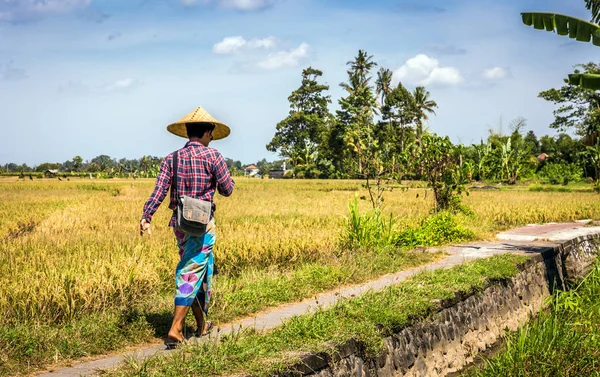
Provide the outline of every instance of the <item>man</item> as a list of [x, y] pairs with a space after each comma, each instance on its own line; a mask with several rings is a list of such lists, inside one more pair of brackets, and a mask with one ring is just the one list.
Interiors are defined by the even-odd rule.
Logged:
[[[176, 270], [175, 312], [171, 328], [168, 334], [167, 346], [171, 347], [184, 340], [183, 329], [186, 316], [191, 306], [196, 322], [198, 336], [205, 335], [210, 329], [210, 322], [204, 320], [208, 313], [214, 264], [213, 249], [216, 238], [216, 227], [212, 215], [208, 225], [206, 234], [200, 237], [185, 234], [175, 229], [176, 218], [177, 198], [183, 195], [212, 202], [216, 190], [223, 196], [231, 196], [235, 184], [230, 175], [223, 157], [217, 150], [208, 147], [210, 141], [225, 138], [231, 133], [229, 127], [218, 121], [200, 107], [181, 120], [168, 126], [168, 131], [176, 135], [190, 139], [183, 148], [175, 152], [177, 156], [177, 181], [172, 187], [169, 208], [175, 211], [169, 224], [174, 229], [181, 259]], [[140, 222], [140, 235], [147, 231], [150, 235], [150, 224], [153, 215], [164, 199], [172, 184], [173, 172], [173, 153], [163, 159], [156, 181], [156, 187], [144, 206], [142, 218]]]

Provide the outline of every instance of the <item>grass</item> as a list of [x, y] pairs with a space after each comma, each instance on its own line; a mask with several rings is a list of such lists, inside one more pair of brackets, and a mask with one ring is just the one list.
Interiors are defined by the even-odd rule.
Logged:
[[494, 358], [486, 360], [481, 368], [470, 370], [462, 375], [468, 377], [506, 376], [511, 377], [580, 376], [600, 376], [600, 302], [597, 298], [600, 294], [600, 264], [598, 264], [591, 274], [574, 291], [558, 292], [550, 299], [550, 311], [541, 312], [538, 317], [514, 333], [508, 333], [504, 351]]
[[480, 291], [493, 281], [512, 278], [517, 272], [517, 264], [525, 261], [524, 256], [504, 255], [473, 262], [447, 270], [421, 273], [402, 283], [377, 293], [369, 293], [359, 298], [341, 301], [329, 309], [322, 309], [310, 314], [293, 318], [272, 331], [262, 334], [248, 330], [229, 336], [225, 336], [218, 342], [189, 346], [169, 357], [154, 357], [141, 362], [130, 360], [128, 364], [115, 371], [107, 373], [109, 377], [148, 376], [239, 375], [267, 376], [283, 371], [299, 361], [302, 354], [321, 352], [333, 353], [337, 347], [352, 339], [361, 344], [367, 357], [376, 357], [383, 349], [383, 339], [438, 310], [440, 300], [453, 298], [456, 293], [469, 294]]
[[[0, 183], [0, 253], [5, 256], [0, 262], [0, 334], [10, 334], [10, 343], [0, 337], [0, 352], [8, 360], [0, 364], [0, 374], [25, 373], [55, 362], [66, 362], [82, 353], [88, 355], [101, 353], [164, 336], [172, 315], [173, 273], [178, 257], [172, 232], [167, 226], [170, 212], [164, 204], [154, 216], [152, 236], [141, 238], [138, 234], [138, 224], [143, 204], [153, 188], [153, 180], [117, 180], [93, 181], [72, 178], [69, 182], [43, 179], [20, 182], [15, 178], [1, 178]], [[232, 198], [217, 198], [217, 242], [215, 253], [220, 273], [215, 280], [215, 294], [211, 309], [211, 319], [221, 323], [287, 302], [299, 300], [335, 287], [362, 282], [383, 274], [423, 264], [439, 258], [439, 254], [411, 252], [396, 248], [340, 248], [340, 237], [345, 228], [348, 205], [356, 195], [366, 195], [359, 181], [264, 180], [239, 178]], [[470, 238], [490, 239], [496, 232], [516, 225], [587, 218], [600, 220], [600, 202], [597, 195], [590, 193], [502, 192], [474, 192], [463, 201], [475, 212], [473, 216], [458, 215], [452, 219], [454, 226]], [[395, 230], [414, 230], [411, 246], [433, 242], [429, 232], [419, 233], [433, 205], [431, 193], [410, 182], [416, 188], [386, 193], [386, 206], [381, 217], [395, 216]], [[99, 328], [121, 326], [123, 335], [107, 344], [100, 339], [70, 329], [89, 328], [89, 318], [94, 318]], [[369, 209], [369, 202], [359, 201], [357, 205], [363, 213]], [[437, 241], [442, 244], [456, 241], [450, 236]], [[20, 345], [39, 344], [26, 352]]]

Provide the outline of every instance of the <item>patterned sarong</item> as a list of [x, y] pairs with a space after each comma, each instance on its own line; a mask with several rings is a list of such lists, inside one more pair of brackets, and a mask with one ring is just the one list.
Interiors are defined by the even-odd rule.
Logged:
[[177, 290], [175, 296], [175, 306], [191, 306], [196, 298], [200, 306], [207, 316], [211, 293], [211, 285], [214, 266], [213, 248], [216, 238], [216, 228], [213, 220], [208, 226], [206, 235], [199, 237], [192, 236], [176, 231], [175, 234], [179, 248], [180, 260], [176, 270], [176, 284]]

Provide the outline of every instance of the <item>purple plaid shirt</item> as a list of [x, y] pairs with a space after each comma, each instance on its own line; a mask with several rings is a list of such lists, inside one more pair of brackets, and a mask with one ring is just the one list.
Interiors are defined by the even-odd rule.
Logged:
[[[176, 188], [178, 194], [192, 197], [212, 202], [216, 189], [222, 196], [231, 196], [235, 184], [230, 175], [226, 163], [222, 155], [215, 149], [206, 147], [197, 141], [188, 141], [184, 147], [178, 151], [178, 176]], [[163, 160], [160, 167], [160, 171], [156, 179], [156, 187], [144, 205], [142, 218], [150, 222], [154, 214], [164, 199], [171, 185], [173, 162], [173, 154], [169, 154]], [[169, 208], [173, 210], [176, 208], [176, 198], [171, 191]], [[173, 227], [175, 222], [175, 212], [170, 221], [169, 226]]]

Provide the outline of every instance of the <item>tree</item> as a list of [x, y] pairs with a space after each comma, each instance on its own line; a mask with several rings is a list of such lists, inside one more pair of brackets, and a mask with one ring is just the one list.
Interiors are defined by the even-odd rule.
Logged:
[[[552, 13], [522, 13], [522, 17], [523, 23], [536, 29], [555, 32], [559, 35], [568, 37], [583, 42], [592, 42], [595, 46], [600, 46], [600, 26], [574, 17]], [[569, 75], [569, 83], [583, 88], [596, 90], [600, 89], [600, 74], [594, 73], [585, 73], [581, 74], [577, 73]], [[592, 22], [600, 23], [600, 0], [585, 0], [586, 8], [592, 12]]]
[[331, 101], [330, 96], [323, 93], [329, 90], [329, 86], [321, 84], [316, 80], [323, 75], [321, 71], [310, 67], [302, 71], [302, 85], [289, 96], [290, 110], [288, 117], [277, 124], [276, 132], [270, 143], [266, 145], [267, 150], [278, 153], [282, 156], [289, 158], [295, 154], [301, 153], [308, 147], [323, 144], [330, 116], [328, 105]]
[[423, 125], [422, 127], [423, 120], [427, 121], [429, 118], [429, 114], [435, 114], [434, 108], [438, 107], [436, 102], [429, 99], [430, 94], [423, 86], [419, 86], [415, 88], [413, 93], [415, 110], [416, 116], [415, 122], [416, 126], [416, 133], [417, 139], [420, 139], [423, 131]]
[[386, 98], [392, 90], [392, 78], [393, 74], [391, 70], [381, 67], [377, 74], [376, 87], [376, 93], [381, 96], [381, 101], [380, 103], [382, 107], [385, 102]]
[[97, 165], [99, 170], [103, 172], [104, 172], [114, 167], [116, 163], [115, 162], [110, 156], [106, 155], [99, 155], [91, 160], [91, 163]]
[[[549, 127], [562, 131], [567, 131], [574, 129], [579, 135], [583, 136], [592, 135], [600, 130], [600, 93], [574, 85], [565, 80], [566, 85], [558, 89], [551, 89], [540, 93], [539, 97], [561, 106], [554, 112], [555, 120]], [[600, 65], [593, 63], [588, 63], [575, 66], [582, 68], [584, 73], [600, 73]]]
[[534, 153], [536, 156], [540, 154], [540, 143], [537, 137], [534, 132], [534, 131], [530, 130], [525, 137], [523, 141], [526, 146], [531, 149], [532, 153]]
[[415, 99], [412, 93], [401, 84], [403, 83], [398, 83], [397, 85], [386, 98], [382, 110], [382, 119], [388, 121], [390, 127], [388, 132], [386, 138], [396, 145], [395, 154], [402, 153], [408, 143], [407, 128], [414, 124], [417, 114], [417, 108]]
[[337, 136], [343, 137], [344, 156], [348, 157], [349, 162], [354, 162], [358, 175], [363, 177], [363, 167], [366, 157], [365, 153], [374, 148], [374, 128], [373, 119], [377, 112], [378, 105], [374, 92], [370, 85], [370, 71], [377, 65], [365, 51], [359, 50], [357, 57], [352, 61], [347, 62], [351, 69], [347, 71], [348, 77], [348, 82], [343, 82], [339, 85], [346, 91], [347, 96], [339, 100], [340, 109], [337, 113], [339, 127]]
[[83, 158], [80, 156], [76, 156], [72, 158], [73, 164], [73, 168], [75, 171], [79, 171], [82, 168], [83, 164]]
[[414, 168], [422, 168], [425, 179], [433, 191], [435, 202], [435, 212], [446, 210], [460, 210], [461, 195], [464, 190], [461, 180], [461, 174], [458, 168], [459, 164], [456, 151], [448, 137], [442, 137], [428, 133], [422, 135], [421, 143], [411, 143], [412, 154], [415, 158], [410, 161]]

